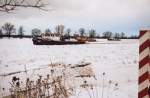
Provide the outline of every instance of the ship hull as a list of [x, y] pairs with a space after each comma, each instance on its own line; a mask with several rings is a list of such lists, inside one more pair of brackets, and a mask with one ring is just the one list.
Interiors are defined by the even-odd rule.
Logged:
[[35, 38], [32, 39], [34, 45], [67, 45], [80, 44], [85, 44], [85, 41], [59, 41], [51, 40], [47, 40]]

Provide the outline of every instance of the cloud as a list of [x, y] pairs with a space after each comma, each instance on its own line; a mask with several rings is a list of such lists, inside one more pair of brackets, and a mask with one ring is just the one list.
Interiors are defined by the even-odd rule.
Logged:
[[70, 28], [77, 29], [80, 27], [83, 27], [88, 28], [92, 27], [100, 31], [109, 30], [107, 29], [114, 31], [137, 32], [140, 27], [144, 27], [149, 26], [150, 21], [149, 16], [150, 18], [150, 0], [50, 0], [46, 2], [50, 3], [49, 4], [48, 9], [52, 9], [52, 10], [44, 12], [36, 9], [21, 9], [12, 14], [0, 13], [0, 18], [1, 24], [2, 24], [7, 21], [13, 22], [17, 25], [23, 25], [30, 29], [34, 27], [45, 28], [50, 26], [53, 27], [58, 24], [63, 24]]

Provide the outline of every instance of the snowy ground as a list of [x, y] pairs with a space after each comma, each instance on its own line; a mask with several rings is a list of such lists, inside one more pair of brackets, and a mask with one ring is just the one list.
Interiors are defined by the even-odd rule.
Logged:
[[[104, 89], [104, 93], [103, 98], [110, 98], [110, 96], [113, 98], [137, 98], [138, 88], [137, 82], [138, 76], [138, 57], [139, 59], [138, 51], [138, 47], [139, 45], [138, 40], [132, 40], [112, 41], [108, 41], [103, 39], [99, 39], [98, 42], [95, 42], [82, 45], [65, 45], [43, 46], [37, 46], [32, 44], [32, 40], [30, 39], [8, 39], [4, 38], [6, 39], [0, 39], [0, 75], [11, 72], [22, 71], [26, 68], [24, 68], [25, 64], [28, 70], [33, 70], [31, 69], [42, 67], [46, 67], [47, 65], [48, 64], [58, 62], [63, 62], [67, 64], [75, 64], [79, 62], [84, 61], [90, 62], [92, 63], [92, 67], [95, 73], [97, 80], [96, 85], [98, 85], [98, 89], [99, 89], [96, 94], [91, 93], [92, 98], [96, 98], [97, 95], [101, 98], [102, 93], [101, 95], [102, 89], [101, 90], [102, 79], [105, 78], [105, 82], [109, 81], [109, 80], [113, 81], [114, 84], [118, 82], [118, 89], [113, 91], [113, 89], [115, 89], [114, 85], [111, 85], [111, 89], [109, 90], [108, 84]], [[12, 76], [4, 77], [0, 77], [0, 96], [4, 95], [7, 92], [10, 85], [9, 83], [14, 75], [10, 75]], [[45, 74], [49, 73], [49, 70], [45, 69], [44, 68], [44, 72], [39, 70], [34, 72], [34, 77], [38, 74]], [[89, 97], [86, 97], [86, 98], [90, 98], [87, 93], [87, 92], [80, 94], [80, 98], [84, 98], [86, 94]], [[32, 71], [27, 73], [27, 76], [32, 77], [33, 77], [33, 73]], [[104, 71], [106, 74], [104, 78], [102, 74]], [[4, 92], [3, 93], [2, 88], [6, 88]], [[24, 74], [25, 73], [21, 73], [20, 76]], [[24, 78], [26, 77], [21, 77]]]

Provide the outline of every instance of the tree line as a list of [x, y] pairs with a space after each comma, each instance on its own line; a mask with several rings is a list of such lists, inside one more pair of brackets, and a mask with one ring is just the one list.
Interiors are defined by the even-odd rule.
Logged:
[[0, 38], [4, 37], [8, 37], [8, 38], [12, 37], [17, 38], [31, 38], [35, 36], [39, 36], [43, 33], [46, 35], [48, 35], [52, 33], [57, 33], [62, 34], [67, 37], [81, 36], [85, 37], [84, 36], [91, 38], [113, 38], [111, 37], [115, 38], [128, 39], [135, 39], [139, 37], [137, 35], [127, 36], [126, 33], [123, 32], [119, 33], [114, 33], [110, 31], [103, 32], [100, 36], [100, 33], [97, 33], [95, 29], [91, 29], [87, 31], [85, 28], [79, 28], [79, 30], [73, 33], [72, 34], [72, 30], [70, 28], [66, 28], [66, 30], [64, 25], [58, 25], [55, 27], [55, 31], [53, 32], [49, 29], [51, 28], [46, 28], [44, 32], [42, 32], [39, 28], [34, 28], [31, 30], [31, 34], [29, 35], [25, 34], [25, 31], [23, 26], [20, 26], [17, 31], [16, 26], [10, 23], [5, 23], [4, 25], [0, 27]]

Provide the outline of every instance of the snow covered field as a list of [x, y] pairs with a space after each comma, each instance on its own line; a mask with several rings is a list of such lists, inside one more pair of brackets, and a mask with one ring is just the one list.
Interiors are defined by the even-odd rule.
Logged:
[[[68, 64], [75, 64], [81, 62], [81, 61], [90, 62], [92, 63], [92, 67], [96, 76], [97, 80], [97, 85], [98, 83], [101, 88], [102, 78], [102, 73], [106, 72], [105, 78], [105, 82], [109, 81], [109, 80], [113, 81], [114, 84], [118, 82], [118, 89], [115, 91], [113, 91], [114, 87], [113, 86], [115, 85], [112, 85], [112, 89], [108, 95], [108, 87], [104, 87], [104, 93], [103, 98], [109, 98], [111, 95], [111, 98], [137, 98], [138, 90], [138, 85], [137, 81], [138, 77], [138, 61], [139, 57], [138, 50], [139, 45], [138, 40], [132, 40], [112, 41], [108, 41], [104, 39], [99, 39], [98, 42], [95, 42], [82, 45], [64, 45], [42, 46], [37, 46], [32, 44], [32, 40], [30, 39], [10, 39], [4, 38], [6, 39], [0, 39], [0, 75], [11, 72], [22, 71], [25, 69], [25, 64], [27, 69], [27, 70], [31, 70], [35, 68], [44, 67], [51, 63], [59, 62], [61, 63], [62, 62]], [[14, 75], [10, 75], [12, 76], [4, 77], [0, 77], [0, 92], [1, 96], [7, 92], [10, 85], [9, 83]], [[45, 74], [49, 73], [49, 71], [45, 69], [44, 71], [40, 70], [38, 70], [33, 73], [33, 71], [27, 73], [27, 76], [32, 77], [33, 77], [34, 74], [34, 78], [38, 74]], [[83, 92], [83, 95], [81, 94], [80, 98], [85, 98], [86, 93], [85, 95]], [[99, 94], [100, 98], [101, 98], [101, 92], [102, 91], [98, 90]], [[4, 92], [3, 93], [2, 88], [6, 88]], [[20, 76], [21, 76], [25, 73], [21, 73]], [[86, 97], [86, 98], [90, 98], [91, 97]], [[24, 78], [26, 77], [21, 77]]]

